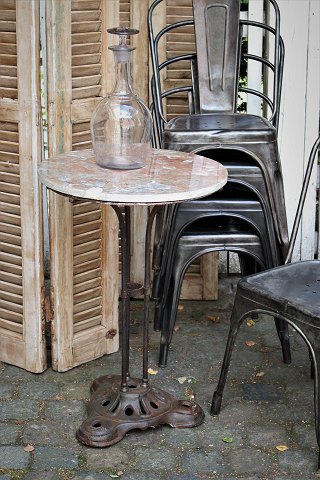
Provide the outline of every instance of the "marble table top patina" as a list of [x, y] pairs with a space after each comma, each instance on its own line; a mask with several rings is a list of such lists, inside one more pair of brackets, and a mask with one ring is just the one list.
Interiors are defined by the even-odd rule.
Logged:
[[227, 172], [226, 168], [214, 160], [190, 153], [174, 151], [153, 149], [151, 154], [146, 160], [146, 166], [136, 170], [114, 170], [102, 168], [96, 164], [93, 150], [74, 151], [62, 154], [44, 161], [40, 165], [38, 170], [41, 181], [49, 188], [60, 193], [75, 197], [88, 199], [115, 204], [131, 205], [138, 204], [144, 205], [157, 204], [164, 204], [200, 198], [219, 190], [227, 182]]

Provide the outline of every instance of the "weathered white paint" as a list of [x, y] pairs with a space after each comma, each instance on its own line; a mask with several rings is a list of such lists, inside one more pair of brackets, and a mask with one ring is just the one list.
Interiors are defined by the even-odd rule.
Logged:
[[[320, 92], [320, 62], [319, 58], [320, 44], [319, 28], [320, 20], [320, 0], [278, 0], [281, 13], [281, 33], [284, 40], [286, 53], [285, 59], [281, 113], [279, 132], [279, 147], [282, 161], [289, 229], [291, 228], [301, 186], [304, 170], [312, 144], [317, 135], [319, 124]], [[313, 257], [315, 231], [314, 227], [315, 217], [315, 200], [316, 172], [314, 171], [303, 215], [301, 234], [298, 239], [294, 259], [300, 258], [305, 259]]]
[[[258, 62], [249, 61], [248, 66], [248, 87], [259, 91], [261, 88], [261, 82], [262, 64]], [[262, 51], [262, 30], [253, 27], [249, 27], [248, 32], [248, 52], [260, 56]], [[253, 2], [249, 2], [248, 19], [263, 22], [263, 0], [256, 0]], [[247, 112], [250, 113], [259, 115], [261, 108], [261, 101], [258, 96], [248, 95], [247, 104]]]

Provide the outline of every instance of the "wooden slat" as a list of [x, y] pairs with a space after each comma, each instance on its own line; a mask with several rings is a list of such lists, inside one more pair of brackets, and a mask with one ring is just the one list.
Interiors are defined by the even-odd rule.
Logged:
[[16, 44], [16, 33], [15, 31], [11, 32], [5, 32], [0, 30], [0, 43], [3, 43]]
[[101, 13], [99, 9], [94, 9], [96, 10], [86, 10], [82, 11], [78, 10], [72, 10], [71, 16], [71, 20], [73, 23], [78, 22], [83, 22], [100, 21], [100, 13]]
[[72, 60], [72, 66], [86, 66], [92, 64], [99, 64], [101, 61], [101, 56], [100, 52], [95, 54], [73, 55]]
[[100, 324], [101, 322], [101, 318], [102, 310], [101, 305], [97, 305], [92, 307], [87, 310], [75, 313], [74, 314], [74, 323], [76, 324], [85, 320], [91, 319], [95, 317], [100, 316]]
[[[9, 203], [1, 202], [1, 212], [8, 213], [13, 213], [11, 214], [16, 215], [20, 216], [20, 206], [18, 205], [13, 204]], [[1, 199], [1, 194], [0, 197]]]
[[101, 8], [101, 0], [72, 0], [71, 3], [71, 11], [73, 12], [79, 10], [81, 11], [86, 10], [96, 10]]
[[0, 270], [0, 281], [11, 285], [15, 285], [19, 287], [22, 287], [22, 277], [23, 276], [12, 273], [5, 271]]
[[100, 299], [99, 304], [101, 303], [102, 291], [101, 285], [99, 284], [94, 288], [88, 288], [88, 285], [86, 286], [87, 288], [83, 291], [78, 293], [74, 295], [75, 302], [74, 300], [74, 305], [78, 305], [79, 304], [84, 305], [84, 302], [88, 302], [89, 301], [93, 299], [91, 298], [98, 298]]
[[100, 251], [98, 250], [94, 251], [89, 251], [83, 252], [77, 255], [74, 255], [74, 259], [73, 263], [75, 268], [79, 265], [82, 266], [83, 264], [87, 264], [92, 261], [99, 260], [99, 256]]
[[91, 281], [93, 281], [97, 279], [101, 279], [101, 273], [100, 264], [98, 264], [96, 268], [92, 268], [87, 271], [85, 271], [79, 272], [74, 274], [74, 284], [75, 286], [82, 285], [87, 287], [89, 286], [90, 288]]
[[16, 22], [14, 21], [6, 21], [0, 20], [0, 32], [15, 32], [16, 30]]
[[[0, 309], [0, 316], [4, 315], [3, 316], [3, 318], [0, 318], [0, 330], [7, 332], [10, 332], [10, 334], [15, 333], [22, 335], [23, 333], [23, 328], [22, 324], [19, 325], [16, 321], [19, 317], [16, 316], [5, 310]], [[17, 363], [21, 363], [19, 361], [23, 356], [23, 350], [17, 360]], [[12, 363], [11, 357], [9, 356], [8, 355], [7, 363]], [[7, 316], [12, 317], [12, 320], [11, 318], [7, 318]], [[13, 343], [15, 351], [15, 344], [14, 345]], [[18, 355], [18, 351], [16, 354]]]
[[74, 287], [75, 302], [77, 302], [78, 295], [80, 295], [84, 292], [85, 294], [95, 288], [100, 288], [101, 284], [101, 278], [99, 275], [99, 271], [96, 270], [96, 275], [92, 278], [86, 281], [80, 282], [79, 282], [75, 280], [79, 280], [79, 277], [75, 278]]
[[94, 239], [80, 245], [75, 246], [74, 249], [74, 255], [77, 256], [90, 251], [95, 250], [99, 250], [99, 249], [101, 246], [101, 241], [99, 237], [95, 239]]
[[[100, 74], [98, 75], [90, 75], [81, 77], [77, 77], [72, 80], [72, 85], [73, 89], [86, 87], [99, 85], [101, 90], [100, 81], [101, 83], [101, 76]], [[100, 89], [99, 92], [100, 94]]]
[[80, 33], [72, 34], [71, 41], [72, 39], [72, 46], [74, 45], [87, 44], [87, 43], [92, 44], [97, 44], [101, 43], [101, 33], [99, 30], [98, 32], [94, 32]]
[[89, 33], [102, 31], [101, 30], [101, 22], [99, 21], [90, 21], [86, 22], [73, 22], [72, 25], [72, 34], [79, 33], [84, 33], [89, 32]]
[[[77, 334], [84, 331], [88, 332], [88, 330], [90, 330], [95, 327], [99, 327], [99, 326], [101, 322], [101, 315], [100, 315], [96, 317], [92, 317], [88, 319], [82, 320], [76, 323], [74, 327], [74, 331], [76, 335]], [[88, 356], [88, 351], [87, 354]]]
[[18, 245], [11, 243], [0, 241], [0, 247], [2, 251], [5, 255], [5, 253], [11, 254], [17, 256], [17, 257], [22, 255], [22, 250], [21, 245]]
[[5, 42], [7, 43], [4, 43], [0, 42], [0, 54], [4, 54], [15, 55], [17, 54], [17, 48], [15, 43], [13, 44]]
[[73, 44], [72, 47], [72, 54], [74, 55], [95, 54], [100, 53], [100, 45], [97, 43], [92, 43], [86, 42], [88, 43]]
[[79, 201], [74, 203], [73, 208], [74, 215], [82, 215], [87, 212], [91, 212], [99, 209], [99, 205], [100, 204], [86, 201]]
[[1, 277], [0, 279], [0, 289], [2, 293], [7, 292], [15, 294], [19, 296], [21, 300], [20, 300], [22, 304], [23, 298], [23, 290], [21, 285], [16, 285], [18, 284], [6, 282], [1, 280]]
[[192, 0], [167, 0], [167, 6], [169, 7], [173, 7], [173, 6], [177, 7], [181, 7], [190, 6], [192, 5]]
[[78, 65], [72, 66], [72, 77], [74, 81], [77, 77], [81, 77], [95, 75], [100, 75], [102, 63], [98, 63], [97, 64], [85, 65]]
[[101, 224], [100, 219], [99, 217], [96, 221], [88, 222], [84, 224], [76, 225], [75, 226], [73, 230], [75, 236], [85, 233], [86, 233], [99, 230], [101, 231]]
[[72, 98], [75, 99], [82, 99], [96, 97], [100, 95], [101, 90], [101, 86], [99, 85], [89, 85], [91, 86], [77, 88], [73, 88], [72, 93]]

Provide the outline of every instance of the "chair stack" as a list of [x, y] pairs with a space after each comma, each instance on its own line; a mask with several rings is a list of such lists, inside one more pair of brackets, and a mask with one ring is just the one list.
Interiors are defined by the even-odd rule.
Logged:
[[[148, 23], [153, 72], [151, 87], [153, 102], [152, 108], [155, 122], [154, 145], [162, 148], [197, 153], [221, 162], [228, 168], [228, 182], [221, 193], [199, 200], [186, 202], [174, 207], [168, 207], [158, 218], [156, 230], [153, 295], [155, 302], [155, 328], [161, 331], [159, 366], [165, 366], [172, 337], [183, 276], [189, 265], [198, 257], [212, 251], [228, 250], [238, 253], [242, 273], [246, 275], [282, 264], [287, 250], [288, 239], [282, 175], [277, 143], [277, 133], [284, 52], [283, 42], [280, 36], [280, 16], [278, 6], [274, 0], [268, 0], [264, 22], [240, 19], [240, 0], [193, 0], [194, 18], [168, 25], [155, 34], [153, 20], [157, 6], [164, 0], [155, 0], [149, 8]], [[192, 28], [194, 24], [197, 51], [188, 53], [159, 62], [159, 42], [169, 34], [180, 29]], [[190, 63], [190, 86], [177, 87], [167, 90], [163, 86], [166, 68], [181, 61]], [[167, 122], [165, 118], [165, 101], [171, 96], [181, 95], [185, 91], [189, 100], [189, 114], [176, 117]], [[240, 72], [244, 65], [248, 66], [249, 62], [257, 62], [261, 67], [262, 90], [255, 90], [247, 86], [240, 86]], [[258, 29], [264, 44], [261, 56], [248, 52], [244, 47], [243, 28]], [[254, 95], [261, 99], [261, 114], [236, 113], [239, 92], [247, 96]], [[282, 347], [284, 362], [291, 363], [287, 324], [281, 320], [275, 320]], [[271, 8], [273, 12], [273, 25], [267, 22]]]

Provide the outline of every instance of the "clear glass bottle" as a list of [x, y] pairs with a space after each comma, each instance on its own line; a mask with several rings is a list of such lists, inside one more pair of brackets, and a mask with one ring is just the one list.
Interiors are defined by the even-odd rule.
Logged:
[[96, 107], [91, 120], [91, 132], [93, 147], [97, 164], [104, 168], [117, 169], [136, 169], [145, 166], [145, 158], [151, 153], [152, 118], [148, 109], [141, 99], [132, 90], [130, 73], [131, 55], [134, 48], [126, 44], [127, 35], [138, 34], [138, 30], [121, 27], [108, 29], [109, 33], [119, 35], [119, 45], [109, 47], [114, 53], [116, 75], [114, 88]]

